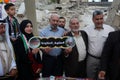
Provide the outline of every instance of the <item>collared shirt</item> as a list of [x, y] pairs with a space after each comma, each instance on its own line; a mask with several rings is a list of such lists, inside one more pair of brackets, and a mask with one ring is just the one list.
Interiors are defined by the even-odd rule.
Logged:
[[[65, 31], [65, 30], [59, 27], [58, 26], [56, 31], [52, 31], [51, 26], [47, 26], [47, 27], [42, 30], [41, 29], [40, 36], [43, 37], [62, 37]], [[60, 55], [61, 51], [61, 49], [59, 48], [54, 48], [47, 54], [50, 54], [52, 56], [56, 56]]]
[[92, 26], [85, 27], [83, 30], [87, 33], [88, 37], [88, 41], [89, 47], [88, 52], [92, 55], [98, 57], [102, 56], [101, 55], [104, 44], [104, 43], [106, 40], [108, 36], [109, 32], [111, 32], [115, 30], [111, 27], [107, 25], [103, 24], [103, 28], [99, 30], [96, 29], [94, 25]]
[[86, 55], [86, 48], [85, 43], [82, 37], [80, 31], [78, 36], [74, 36], [74, 33], [71, 34], [75, 37], [74, 38], [78, 52], [78, 61], [81, 61], [85, 59]]

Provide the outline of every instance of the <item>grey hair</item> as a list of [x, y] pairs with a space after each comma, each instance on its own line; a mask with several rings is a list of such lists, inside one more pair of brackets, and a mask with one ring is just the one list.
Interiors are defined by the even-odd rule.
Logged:
[[75, 19], [80, 20], [76, 17], [72, 17], [71, 19], [70, 17], [69, 24], [70, 24], [73, 19]]
[[95, 10], [93, 13], [93, 17], [92, 17], [93, 19], [96, 15], [100, 15], [104, 13], [103, 12], [99, 10]]

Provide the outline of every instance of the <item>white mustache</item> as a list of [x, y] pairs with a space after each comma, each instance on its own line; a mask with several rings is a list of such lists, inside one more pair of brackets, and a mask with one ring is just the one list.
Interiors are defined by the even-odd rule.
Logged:
[[71, 31], [76, 32], [80, 30], [77, 29], [71, 29]]

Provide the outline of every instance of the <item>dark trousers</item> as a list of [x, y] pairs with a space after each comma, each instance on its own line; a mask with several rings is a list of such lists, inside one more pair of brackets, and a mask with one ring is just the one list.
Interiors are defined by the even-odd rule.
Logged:
[[48, 77], [52, 75], [53, 76], [62, 76], [63, 74], [63, 68], [62, 63], [63, 65], [62, 60], [62, 56], [61, 55], [57, 56], [51, 56], [45, 53], [44, 55], [43, 53], [43, 65], [42, 76], [44, 77]]
[[[65, 67], [65, 76], [67, 77], [71, 77], [75, 78], [73, 77], [78, 78], [86, 78], [86, 61], [85, 60], [83, 61], [69, 64], [67, 66], [63, 66]], [[73, 64], [73, 65], [72, 66], [72, 64]]]
[[9, 76], [0, 76], [0, 80], [16, 80], [15, 77]]

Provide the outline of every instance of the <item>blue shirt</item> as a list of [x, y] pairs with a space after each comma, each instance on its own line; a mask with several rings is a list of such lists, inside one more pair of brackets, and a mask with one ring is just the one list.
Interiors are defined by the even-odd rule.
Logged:
[[[49, 26], [41, 30], [40, 35], [40, 37], [62, 37], [65, 31], [65, 30], [59, 27], [58, 26], [56, 31], [52, 31], [51, 27]], [[60, 55], [61, 52], [61, 48], [54, 48], [47, 54], [50, 54], [52, 56], [56, 56]]]

